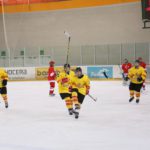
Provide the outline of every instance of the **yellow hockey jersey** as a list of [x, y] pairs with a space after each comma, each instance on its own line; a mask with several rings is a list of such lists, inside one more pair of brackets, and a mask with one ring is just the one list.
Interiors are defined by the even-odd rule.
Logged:
[[2, 88], [3, 87], [2, 82], [4, 79], [8, 80], [8, 75], [4, 69], [2, 68], [0, 68], [0, 88]]
[[88, 87], [89, 90], [90, 86], [90, 81], [87, 75], [84, 75], [80, 78], [79, 78], [75, 76], [71, 79], [71, 85], [74, 90], [74, 88], [79, 90], [78, 91], [78, 92], [84, 95], [86, 95], [86, 91]]
[[61, 72], [57, 78], [57, 81], [58, 85], [59, 93], [71, 93], [69, 92], [70, 82], [72, 77], [76, 75], [75, 74], [73, 71], [68, 72], [70, 73], [68, 74], [64, 71], [62, 72]]
[[[132, 67], [129, 71], [128, 76], [131, 82], [136, 84], [140, 84], [146, 79], [146, 73], [143, 67], [139, 67], [139, 68]], [[141, 82], [137, 81], [138, 76], [139, 77], [140, 77], [144, 80], [143, 81], [139, 81]]]

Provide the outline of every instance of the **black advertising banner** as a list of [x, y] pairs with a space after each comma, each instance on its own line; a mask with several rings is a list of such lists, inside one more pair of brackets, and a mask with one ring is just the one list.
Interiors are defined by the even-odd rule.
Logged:
[[150, 0], [142, 0], [142, 19], [146, 19], [150, 20]]

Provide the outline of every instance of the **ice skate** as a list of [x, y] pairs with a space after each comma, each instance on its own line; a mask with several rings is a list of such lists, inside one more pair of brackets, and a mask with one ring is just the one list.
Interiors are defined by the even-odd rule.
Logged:
[[78, 119], [79, 117], [79, 112], [75, 111], [74, 110], [75, 119]]
[[129, 102], [132, 102], [134, 99], [134, 97], [131, 97], [129, 100]]
[[138, 104], [140, 100], [138, 99], [136, 99], [136, 103]]
[[68, 109], [69, 115], [73, 115], [74, 112], [73, 109]]
[[56, 95], [53, 93], [51, 94], [49, 94], [49, 96], [54, 97]]
[[8, 102], [5, 102], [5, 108], [8, 108]]

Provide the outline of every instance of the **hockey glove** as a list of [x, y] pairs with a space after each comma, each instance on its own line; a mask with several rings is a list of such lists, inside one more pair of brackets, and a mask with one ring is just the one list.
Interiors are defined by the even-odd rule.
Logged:
[[138, 77], [137, 80], [139, 82], [143, 81], [142, 77]]
[[86, 95], [90, 94], [89, 93], [89, 89], [86, 89]]
[[125, 77], [124, 80], [127, 81], [130, 79], [127, 77]]
[[86, 86], [86, 95], [88, 95], [89, 94], [90, 86]]
[[7, 80], [5, 78], [2, 82], [2, 85], [5, 86], [7, 85]]
[[72, 92], [72, 87], [70, 85], [69, 90], [69, 92]]

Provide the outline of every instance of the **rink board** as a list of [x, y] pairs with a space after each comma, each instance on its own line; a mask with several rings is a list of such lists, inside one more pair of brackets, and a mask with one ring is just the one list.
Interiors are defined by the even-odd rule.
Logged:
[[[5, 69], [8, 74], [10, 82], [11, 81], [22, 81], [33, 80], [31, 81], [38, 80], [47, 80], [48, 72], [48, 67], [14, 67], [12, 68], [5, 68]], [[81, 66], [82, 69], [84, 74], [87, 74], [91, 80], [112, 80], [121, 79], [122, 77], [121, 70], [119, 65], [104, 65], [102, 66]], [[57, 72], [58, 73], [62, 71], [63, 69], [63, 67], [62, 66], [58, 66], [54, 68]], [[148, 66], [147, 69], [147, 77], [149, 82], [150, 74], [150, 66]], [[77, 66], [73, 66], [72, 69], [74, 71], [76, 67]], [[105, 77], [104, 72], [105, 72], [108, 77], [108, 79]]]
[[[47, 80], [48, 72], [48, 67], [17, 67], [13, 68], [5, 68], [5, 69], [8, 74], [10, 82], [12, 79], [12, 81], [16, 80], [20, 81], [31, 80]], [[117, 66], [108, 65], [110, 66], [105, 65], [107, 66], [81, 66], [83, 73], [87, 74], [91, 79], [102, 79], [100, 80], [106, 79], [103, 73], [105, 71], [109, 78], [110, 79], [119, 79], [121, 78], [120, 71], [119, 67]], [[55, 67], [55, 69], [58, 73], [62, 71], [63, 69], [62, 65], [57, 67]], [[76, 67], [77, 66], [73, 66], [72, 69], [74, 71]]]

